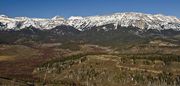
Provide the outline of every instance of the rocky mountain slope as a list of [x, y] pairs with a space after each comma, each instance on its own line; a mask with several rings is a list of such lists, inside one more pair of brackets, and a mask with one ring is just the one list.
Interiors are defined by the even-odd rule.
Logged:
[[128, 26], [137, 27], [141, 29], [139, 30], [148, 29], [153, 29], [162, 30], [167, 29], [180, 30], [180, 19], [176, 18], [178, 17], [170, 16], [166, 16], [159, 14], [154, 15], [150, 14], [137, 13], [133, 12], [128, 12], [124, 13], [117, 13], [109, 15], [95, 16], [82, 17], [80, 16], [73, 16], [67, 19], [64, 18], [59, 16], [56, 16], [51, 19], [37, 18], [19, 17], [11, 18], [7, 16], [3, 15], [0, 15], [0, 29], [13, 29], [17, 30], [22, 29], [26, 27], [32, 26], [36, 28], [43, 29], [41, 30], [47, 29], [51, 29], [56, 27], [57, 26], [63, 25], [72, 26], [80, 31], [84, 31], [88, 29], [90, 29], [94, 27], [101, 26], [109, 24], [113, 24], [114, 26], [114, 28], [109, 28], [105, 27], [101, 28], [105, 30], [113, 29], [117, 29], [117, 27], [118, 25], [124, 27], [130, 27]]

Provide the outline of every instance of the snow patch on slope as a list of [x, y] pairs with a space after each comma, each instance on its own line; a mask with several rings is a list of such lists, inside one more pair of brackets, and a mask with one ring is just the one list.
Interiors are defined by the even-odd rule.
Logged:
[[[100, 26], [108, 24], [113, 24], [116, 28], [114, 29], [117, 29], [118, 24], [119, 25], [125, 27], [132, 26], [137, 27], [141, 29], [156, 29], [160, 30], [169, 29], [180, 30], [180, 19], [177, 18], [173, 16], [165, 16], [161, 14], [151, 15], [152, 14], [147, 14], [132, 12], [127, 12], [125, 13], [116, 13], [111, 15], [95, 16], [84, 17], [78, 16], [71, 16], [70, 18], [66, 19], [60, 16], [56, 16], [51, 19], [37, 18], [20, 17], [10, 18], [9, 17], [4, 15], [0, 15], [0, 22], [6, 26], [6, 29], [17, 29], [17, 27], [20, 29], [31, 26], [41, 29], [51, 29], [57, 26], [62, 25], [68, 25], [72, 26], [81, 31], [83, 31], [92, 27]], [[17, 26], [21, 25], [20, 26], [20, 27]], [[106, 29], [108, 29], [107, 27]]]

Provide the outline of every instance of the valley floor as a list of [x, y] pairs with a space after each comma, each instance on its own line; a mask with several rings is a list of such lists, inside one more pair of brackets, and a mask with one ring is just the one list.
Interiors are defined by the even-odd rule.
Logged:
[[32, 86], [30, 85], [40, 86], [44, 85], [51, 86], [180, 86], [180, 48], [177, 46], [173, 47], [173, 46], [164, 47], [144, 45], [138, 46], [132, 46], [124, 48], [119, 48], [121, 49], [105, 46], [101, 46], [93, 44], [81, 44], [71, 43], [66, 45], [59, 43], [43, 43], [45, 44], [20, 45], [0, 44], [0, 85], [7, 86]]

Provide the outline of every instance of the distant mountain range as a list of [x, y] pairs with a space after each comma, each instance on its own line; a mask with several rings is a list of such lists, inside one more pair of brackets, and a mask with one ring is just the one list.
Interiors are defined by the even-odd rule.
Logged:
[[[8, 29], [14, 30], [18, 30], [26, 28], [31, 26], [42, 30], [47, 29], [52, 29], [58, 26], [64, 25], [67, 26], [71, 26], [80, 31], [83, 31], [91, 29], [94, 27], [103, 26], [102, 29], [108, 31], [108, 30], [117, 29], [117, 26], [126, 27], [136, 27], [140, 29], [141, 30], [155, 29], [158, 30], [172, 29], [178, 31], [180, 30], [180, 19], [176, 18], [178, 17], [170, 16], [166, 16], [159, 14], [154, 15], [148, 14], [139, 13], [131, 12], [128, 12], [124, 13], [116, 13], [111, 15], [93, 16], [85, 17], [77, 16], [73, 16], [67, 19], [62, 18], [64, 17], [56, 16], [51, 19], [37, 18], [19, 17], [11, 18], [9, 17], [4, 15], [0, 15], [0, 29], [3, 30], [10, 30]], [[110, 28], [104, 26], [109, 24], [113, 24], [114, 28]]]
[[179, 44], [180, 42], [180, 19], [177, 18], [172, 16], [164, 16], [159, 14], [155, 15], [139, 13], [135, 13], [132, 12], [128, 13], [117, 13], [110, 15], [99, 16], [81, 17], [71, 17], [67, 19], [57, 16], [51, 19], [30, 18], [24, 17], [20, 17], [10, 18], [4, 15], [0, 15], [0, 43], [12, 43], [19, 44], [34, 43], [41, 42], [39, 43], [50, 42], [58, 42], [65, 43], [69, 42], [86, 43], [93, 43], [103, 45], [115, 45], [131, 43], [133, 44], [138, 43], [136, 44], [143, 43], [147, 43], [154, 39], [159, 38], [163, 40], [165, 39], [168, 40], [172, 41], [174, 43]]

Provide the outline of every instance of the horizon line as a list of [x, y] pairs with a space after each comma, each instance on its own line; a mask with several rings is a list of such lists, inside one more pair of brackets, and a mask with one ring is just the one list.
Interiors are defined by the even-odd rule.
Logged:
[[71, 17], [87, 17], [100, 16], [106, 16], [116, 14], [120, 13], [118, 14], [123, 13], [139, 13], [153, 15], [159, 15], [168, 16], [175, 17], [179, 19], [180, 17], [173, 15], [169, 15], [161, 13], [147, 13], [143, 12], [131, 11], [125, 11], [123, 12], [113, 12], [105, 14], [105, 13], [102, 14], [90, 15], [85, 16], [81, 15], [73, 15], [66, 17], [62, 15], [57, 15], [50, 17], [36, 17], [22, 16], [15, 16], [13, 17], [6, 14], [0, 14], [1, 15], [7, 16], [9, 18], [14, 18], [21, 17], [34, 18], [48, 19], [51, 19], [57, 16], [60, 17], [65, 18], [63, 19], [67, 19]]

